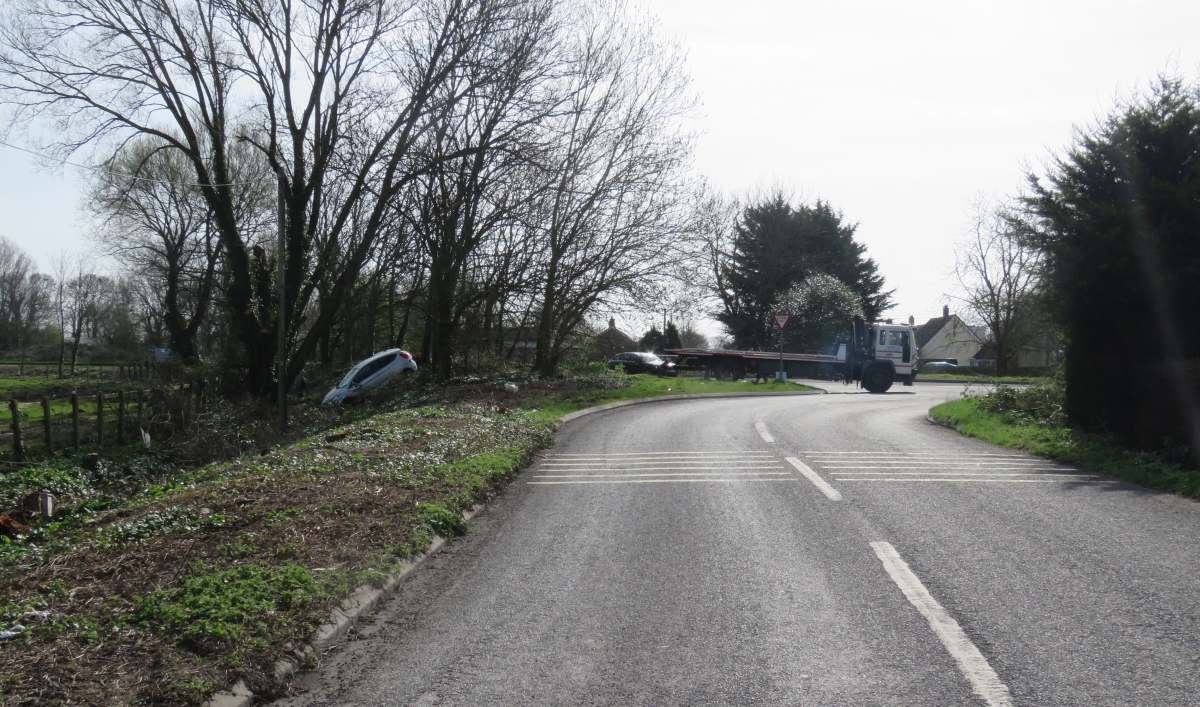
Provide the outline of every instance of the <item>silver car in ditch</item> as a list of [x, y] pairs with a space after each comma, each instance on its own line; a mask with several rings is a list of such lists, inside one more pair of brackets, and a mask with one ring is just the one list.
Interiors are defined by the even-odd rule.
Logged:
[[336, 387], [329, 391], [323, 400], [323, 404], [341, 404], [382, 387], [401, 375], [415, 373], [418, 368], [414, 358], [409, 352], [399, 349], [389, 349], [375, 354], [359, 363], [349, 371]]

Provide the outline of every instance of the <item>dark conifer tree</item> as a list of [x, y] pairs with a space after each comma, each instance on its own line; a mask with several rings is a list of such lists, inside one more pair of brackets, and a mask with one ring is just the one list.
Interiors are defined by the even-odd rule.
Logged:
[[1066, 338], [1065, 373], [1068, 417], [1075, 425], [1116, 433], [1137, 447], [1157, 447], [1166, 442], [1190, 448], [1200, 464], [1200, 254], [1200, 97], [1197, 86], [1165, 77], [1150, 93], [1123, 104], [1091, 131], [1080, 131], [1075, 144], [1052, 163], [1045, 179], [1030, 176], [1032, 194], [1026, 201], [1037, 220], [1029, 232], [1046, 253], [1047, 301]]
[[843, 215], [826, 202], [820, 200], [794, 208], [782, 194], [776, 194], [746, 208], [735, 228], [731, 251], [726, 256], [720, 296], [725, 306], [717, 317], [727, 328], [739, 348], [762, 347], [774, 340], [766, 322], [770, 309], [780, 293], [817, 273], [829, 275], [846, 284], [862, 300], [864, 315], [873, 321], [891, 305], [891, 291], [884, 291], [884, 280], [875, 261], [865, 255], [866, 247], [853, 239], [858, 225], [845, 222]]

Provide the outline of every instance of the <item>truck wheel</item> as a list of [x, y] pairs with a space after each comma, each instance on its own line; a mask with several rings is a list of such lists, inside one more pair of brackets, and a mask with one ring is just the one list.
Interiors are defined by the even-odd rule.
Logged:
[[862, 385], [869, 393], [882, 393], [887, 391], [891, 386], [894, 381], [894, 373], [891, 367], [877, 364], [866, 367], [862, 375]]

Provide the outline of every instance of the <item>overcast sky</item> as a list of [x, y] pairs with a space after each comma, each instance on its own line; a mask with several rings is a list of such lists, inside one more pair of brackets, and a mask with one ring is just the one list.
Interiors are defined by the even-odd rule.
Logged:
[[[1024, 165], [1037, 165], [1070, 141], [1072, 125], [1086, 125], [1111, 108], [1115, 99], [1145, 85], [1165, 68], [1196, 77], [1200, 59], [1200, 2], [975, 2], [801, 2], [794, 0], [636, 0], [660, 20], [664, 33], [688, 48], [690, 72], [704, 104], [692, 123], [700, 134], [696, 166], [717, 186], [734, 194], [782, 183], [803, 199], [825, 198], [860, 226], [858, 233], [896, 292], [896, 318], [937, 316], [951, 286], [952, 245], [962, 232], [970, 202], [980, 194], [1005, 195], [1019, 188]], [[69, 168], [57, 174], [37, 167], [33, 158], [0, 145], [0, 233], [14, 239], [45, 267], [55, 251], [85, 248], [78, 211], [81, 181]]]

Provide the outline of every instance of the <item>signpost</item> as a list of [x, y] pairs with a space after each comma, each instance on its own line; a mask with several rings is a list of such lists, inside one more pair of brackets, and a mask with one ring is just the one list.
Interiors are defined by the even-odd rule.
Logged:
[[779, 367], [776, 373], [776, 380], [786, 382], [787, 376], [784, 366], [783, 355], [783, 332], [789, 322], [791, 315], [784, 313], [773, 313], [773, 318], [780, 331]]

